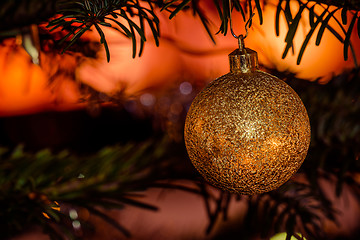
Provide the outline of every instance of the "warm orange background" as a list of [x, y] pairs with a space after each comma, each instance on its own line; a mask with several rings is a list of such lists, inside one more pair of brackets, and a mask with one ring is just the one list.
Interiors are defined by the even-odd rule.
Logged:
[[[143, 56], [131, 59], [131, 41], [118, 34], [115, 30], [105, 29], [107, 38], [111, 52], [111, 63], [106, 63], [104, 51], [100, 51], [98, 60], [88, 59], [80, 63], [75, 56], [70, 54], [58, 55], [41, 53], [42, 67], [38, 66], [31, 63], [30, 58], [21, 46], [16, 45], [14, 39], [8, 39], [0, 48], [0, 116], [24, 114], [47, 110], [66, 110], [83, 106], [78, 103], [79, 95], [76, 82], [81, 82], [89, 85], [95, 89], [110, 95], [115, 94], [125, 88], [125, 94], [132, 95], [161, 87], [165, 87], [169, 84], [185, 80], [191, 82], [200, 81], [207, 82], [229, 71], [227, 54], [237, 47], [237, 40], [230, 36], [215, 35], [217, 45], [212, 43], [198, 18], [192, 16], [192, 12], [182, 12], [172, 20], [168, 20], [168, 14], [163, 12], [159, 14], [161, 25], [161, 33], [160, 46], [156, 47], [151, 37], [151, 31], [147, 31], [148, 38]], [[295, 37], [295, 55], [290, 52], [285, 59], [280, 59], [285, 46], [285, 39], [287, 28], [284, 15], [280, 24], [280, 37], [275, 36], [275, 13], [276, 7], [269, 1], [263, 11], [264, 23], [260, 27], [257, 14], [254, 18], [254, 25], [250, 30], [245, 44], [258, 52], [260, 62], [268, 67], [275, 68], [281, 71], [287, 70], [296, 73], [297, 77], [312, 80], [320, 77], [324, 83], [334, 75], [354, 67], [354, 62], [349, 51], [349, 61], [343, 61], [343, 45], [330, 33], [326, 30], [320, 47], [315, 46], [316, 32], [310, 41], [300, 65], [296, 65], [297, 54], [309, 29], [308, 18], [308, 12], [305, 11]], [[215, 9], [204, 1], [203, 6], [212, 22], [212, 32], [217, 32], [220, 21]], [[50, 85], [48, 77], [59, 68], [74, 72], [76, 79], [60, 76]], [[234, 30], [237, 34], [244, 33], [244, 24], [239, 14], [233, 13]], [[360, 44], [355, 25], [352, 37], [352, 42], [359, 60], [360, 58]], [[95, 33], [88, 33], [86, 37], [97, 39], [100, 37]], [[336, 30], [340, 31], [333, 19], [330, 23]], [[294, 4], [293, 13], [299, 8]], [[319, 13], [323, 10], [319, 7], [315, 10]], [[340, 19], [340, 10], [336, 16]]]

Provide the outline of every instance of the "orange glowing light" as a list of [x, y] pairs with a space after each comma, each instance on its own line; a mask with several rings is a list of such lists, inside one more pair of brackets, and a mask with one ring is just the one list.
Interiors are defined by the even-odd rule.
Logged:
[[[68, 79], [64, 78], [57, 82], [54, 86], [50, 87], [48, 72], [44, 71], [43, 67], [36, 65], [32, 63], [30, 57], [22, 47], [16, 44], [14, 39], [7, 39], [0, 48], [0, 116], [27, 114], [47, 110], [67, 110], [79, 107], [78, 101], [79, 97], [78, 90], [73, 79]], [[46, 56], [42, 56], [44, 61], [49, 64], [48, 68], [57, 66], [51, 65], [50, 62], [46, 62]]]
[[[322, 82], [327, 82], [331, 77], [355, 66], [353, 55], [349, 52], [349, 57], [348, 61], [344, 61], [343, 52], [343, 45], [330, 31], [325, 30], [321, 44], [316, 47], [315, 41], [320, 24], [310, 40], [301, 61], [300, 65], [297, 65], [297, 57], [304, 40], [310, 29], [309, 18], [308, 19], [309, 12], [306, 8], [302, 13], [302, 17], [294, 38], [294, 55], [290, 50], [285, 59], [282, 59], [282, 55], [285, 48], [285, 37], [288, 29], [284, 14], [281, 15], [280, 28], [280, 36], [277, 37], [275, 31], [275, 14], [277, 1], [268, 1], [266, 7], [263, 12], [264, 20], [264, 24], [260, 26], [258, 18], [254, 17], [254, 26], [250, 31], [249, 35], [246, 42], [252, 48], [258, 50], [260, 62], [268, 67], [274, 67], [281, 71], [289, 71], [295, 73], [297, 77], [307, 79], [314, 80], [320, 77]], [[360, 60], [360, 39], [357, 37], [356, 30], [354, 30], [351, 40], [357, 59]], [[335, 19], [331, 18], [328, 24], [343, 36], [345, 36]], [[299, 7], [296, 1], [290, 2], [291, 12], [296, 13]], [[325, 10], [319, 5], [315, 5], [315, 13], [319, 15]], [[337, 11], [334, 15], [337, 19], [341, 19], [341, 11]], [[330, 7], [328, 11], [332, 11], [336, 7]], [[348, 28], [349, 24], [343, 28]]]
[[28, 55], [22, 47], [13, 48], [12, 46], [6, 45], [0, 47], [0, 73], [1, 71], [0, 80], [0, 115], [8, 114], [9, 113], [14, 114], [25, 111], [25, 112], [32, 111], [44, 104], [51, 102], [51, 94], [49, 91], [45, 91], [47, 83], [47, 78], [39, 66], [32, 64]]

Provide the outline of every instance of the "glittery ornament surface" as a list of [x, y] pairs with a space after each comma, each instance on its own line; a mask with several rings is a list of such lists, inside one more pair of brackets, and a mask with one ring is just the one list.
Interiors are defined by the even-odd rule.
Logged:
[[310, 141], [310, 125], [306, 110], [301, 100], [292, 88], [280, 79], [261, 71], [257, 70], [250, 73], [229, 73], [213, 81], [194, 99], [187, 116], [185, 126], [185, 142], [190, 159], [195, 167], [207, 181], [218, 187], [231, 192], [251, 195], [270, 191], [277, 188], [287, 181], [298, 170], [306, 156]]

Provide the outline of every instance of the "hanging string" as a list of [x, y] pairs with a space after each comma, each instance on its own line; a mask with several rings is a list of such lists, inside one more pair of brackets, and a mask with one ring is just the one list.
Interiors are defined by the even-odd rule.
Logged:
[[238, 39], [239, 45], [239, 50], [242, 51], [242, 50], [245, 46], [244, 45], [244, 40], [248, 35], [248, 26], [250, 23], [252, 19], [255, 14], [254, 10], [252, 14], [249, 18], [245, 24], [245, 29], [246, 33], [244, 37], [243, 34], [237, 35], [234, 33], [232, 21], [232, 8], [231, 4], [232, 2], [233, 1], [229, 0], [229, 12], [230, 26], [231, 34], [232, 34], [234, 38]]

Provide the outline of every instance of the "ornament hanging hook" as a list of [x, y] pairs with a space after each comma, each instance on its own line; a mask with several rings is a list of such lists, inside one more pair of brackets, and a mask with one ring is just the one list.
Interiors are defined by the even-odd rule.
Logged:
[[234, 33], [232, 21], [232, 9], [231, 5], [232, 1], [230, 0], [229, 1], [229, 12], [230, 28], [231, 34], [232, 34], [234, 38], [238, 39], [239, 44], [239, 48], [240, 52], [245, 46], [244, 45], [244, 40], [248, 35], [248, 27], [252, 19], [255, 14], [254, 10], [252, 14], [249, 18], [245, 24], [245, 30], [246, 32], [245, 37], [243, 34], [237, 35]]

